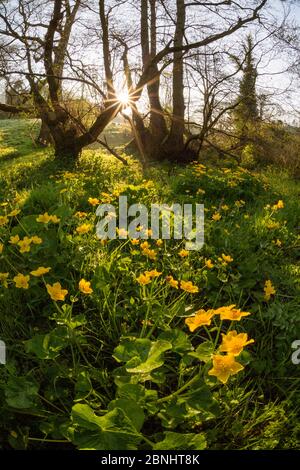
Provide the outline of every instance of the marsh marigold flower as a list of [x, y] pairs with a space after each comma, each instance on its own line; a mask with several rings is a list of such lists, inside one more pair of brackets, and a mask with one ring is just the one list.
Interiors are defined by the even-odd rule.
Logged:
[[217, 212], [212, 215], [212, 220], [214, 221], [218, 221], [223, 217]]
[[175, 280], [172, 275], [166, 277], [166, 282], [172, 287], [178, 289], [179, 281]]
[[30, 274], [36, 277], [38, 277], [43, 276], [43, 275], [48, 273], [51, 269], [50, 267], [44, 267], [42, 266], [38, 268], [37, 269], [30, 272]]
[[208, 269], [212, 269], [214, 266], [213, 261], [212, 263], [211, 259], [206, 259], [205, 261], [205, 265]]
[[21, 211], [19, 209], [15, 209], [13, 210], [9, 213], [8, 214], [9, 217], [14, 217], [18, 215]]
[[150, 246], [148, 242], [146, 241], [145, 241], [141, 243], [140, 246], [141, 250], [145, 250], [150, 248]]
[[151, 283], [151, 277], [145, 273], [144, 274], [140, 274], [136, 279], [139, 284], [143, 286], [148, 284]]
[[207, 372], [209, 375], [216, 376], [223, 384], [227, 383], [229, 377], [236, 374], [245, 368], [242, 365], [236, 361], [234, 355], [223, 355], [217, 354], [213, 356], [213, 368]]
[[180, 288], [185, 291], [189, 293], [195, 293], [199, 292], [199, 288], [196, 286], [190, 281], [180, 281]]
[[60, 222], [60, 218], [55, 215], [51, 215], [50, 217], [50, 221], [55, 224]]
[[99, 201], [100, 203], [99, 199], [90, 197], [88, 199], [89, 204], [91, 204], [93, 206], [99, 205]]
[[13, 280], [15, 283], [16, 288], [28, 289], [29, 287], [29, 282], [30, 276], [28, 275], [24, 275], [20, 273], [14, 277]]
[[51, 218], [48, 213], [49, 212], [45, 212], [44, 214], [39, 215], [36, 219], [36, 221], [41, 223], [48, 224], [51, 219]]
[[232, 304], [232, 305], [221, 307], [215, 310], [215, 313], [220, 315], [220, 319], [223, 320], [240, 321], [242, 317], [248, 316], [252, 313], [248, 312], [243, 312], [239, 309], [235, 309], [235, 304]]
[[90, 225], [92, 224], [83, 223], [85, 224], [83, 224], [76, 228], [77, 233], [81, 234], [85, 234], [89, 232], [90, 231], [92, 226]]
[[132, 245], [139, 245], [140, 244], [140, 240], [138, 239], [131, 239], [130, 242]]
[[156, 245], [159, 247], [161, 247], [163, 244], [163, 240], [159, 239], [156, 241]]
[[82, 293], [87, 294], [91, 294], [93, 291], [92, 287], [91, 289], [91, 284], [90, 282], [85, 280], [86, 279], [81, 279], [79, 282], [79, 289]]
[[223, 252], [222, 256], [222, 260], [226, 263], [230, 263], [234, 260], [233, 259], [230, 255], [225, 255]]
[[23, 239], [18, 242], [18, 246], [20, 247], [20, 253], [30, 252], [31, 240], [32, 239], [26, 236]]
[[0, 216], [0, 226], [6, 225], [9, 221], [8, 217], [6, 215], [4, 216]]
[[46, 284], [47, 291], [50, 296], [52, 300], [57, 301], [63, 301], [68, 293], [68, 290], [62, 288], [61, 284], [58, 282], [57, 282], [52, 285], [48, 284]]
[[8, 284], [7, 283], [7, 279], [9, 275], [9, 273], [5, 272], [7, 273], [0, 273], [0, 281], [3, 286], [7, 288]]
[[20, 240], [19, 235], [14, 235], [16, 236], [11, 236], [9, 240], [9, 243], [12, 244], [18, 244], [18, 243]]
[[0, 245], [0, 254], [2, 254], [4, 246], [1, 242]]
[[159, 277], [162, 273], [163, 272], [158, 272], [155, 268], [154, 270], [148, 271], [145, 272], [145, 275], [149, 276], [151, 278]]
[[253, 339], [248, 340], [248, 336], [247, 333], [242, 333], [238, 334], [236, 330], [233, 330], [226, 334], [222, 334], [222, 343], [220, 349], [221, 352], [226, 352], [235, 356], [237, 356], [243, 351], [244, 347], [252, 343], [255, 343]]
[[87, 216], [87, 213], [82, 211], [77, 211], [75, 214], [76, 217], [83, 218]]
[[156, 259], [157, 253], [152, 249], [147, 248], [142, 250], [142, 254], [148, 257], [149, 259], [154, 260]]
[[182, 249], [179, 253], [178, 252], [179, 256], [183, 258], [189, 256], [189, 251], [188, 251], [184, 249]]
[[272, 209], [276, 211], [277, 210], [284, 208], [284, 204], [282, 200], [279, 200], [276, 204], [272, 206]]
[[267, 280], [265, 283], [264, 289], [265, 295], [265, 299], [266, 301], [270, 300], [271, 296], [274, 295], [275, 295], [276, 291], [273, 285], [272, 284], [271, 280]]
[[191, 332], [193, 332], [198, 328], [205, 325], [205, 326], [209, 326], [211, 323], [212, 318], [215, 314], [213, 310], [209, 310], [206, 312], [205, 310], [201, 309], [200, 310], [196, 312], [194, 316], [185, 319], [185, 323], [189, 328]]
[[36, 236], [31, 237], [31, 241], [32, 243], [37, 245], [42, 243], [43, 239], [42, 241], [42, 238], [39, 237], [35, 235]]

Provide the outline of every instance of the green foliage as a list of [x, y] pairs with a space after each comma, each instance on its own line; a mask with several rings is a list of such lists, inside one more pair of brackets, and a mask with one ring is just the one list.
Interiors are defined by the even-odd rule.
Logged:
[[[283, 172], [272, 170], [255, 173], [233, 164], [213, 167], [196, 164], [184, 168], [163, 166], [142, 171], [133, 159], [127, 169], [96, 149], [88, 149], [83, 154], [77, 168], [66, 171], [53, 162], [48, 150], [36, 151], [25, 138], [28, 124], [4, 123], [3, 157], [0, 161], [2, 199], [0, 209], [0, 241], [3, 245], [0, 257], [0, 273], [9, 275], [0, 279], [0, 337], [8, 347], [8, 364], [0, 368], [1, 417], [0, 448], [26, 449], [65, 448], [119, 450], [128, 449], [253, 449], [296, 448], [299, 440], [299, 400], [296, 393], [299, 383], [296, 367], [290, 360], [292, 342], [299, 334], [299, 184]], [[142, 202], [148, 206], [153, 202], [205, 203], [205, 244], [201, 251], [179, 256], [184, 244], [179, 240], [163, 241], [159, 247], [154, 240], [148, 240], [156, 259], [149, 258], [140, 247], [127, 240], [111, 240], [103, 244], [94, 236], [95, 208], [87, 201], [91, 197], [117, 205], [119, 194], [127, 194], [130, 203]], [[256, 340], [235, 359], [245, 368], [224, 384], [211, 372], [215, 355], [225, 353], [219, 349], [224, 336], [234, 330]], [[217, 308], [233, 305], [252, 314], [239, 321], [221, 321]], [[186, 322], [202, 310], [215, 312], [210, 324], [204, 324], [192, 331]], [[19, 239], [39, 237], [38, 243], [30, 242], [29, 251], [21, 252], [20, 246], [10, 239], [18, 235]], [[28, 288], [17, 288], [14, 278], [18, 272], [29, 276]], [[138, 283], [139, 275], [154, 270], [158, 271], [148, 284]], [[52, 300], [47, 289], [60, 282], [60, 300]], [[180, 281], [191, 281], [199, 290], [193, 294], [182, 289]], [[264, 289], [266, 280], [270, 280], [276, 291], [267, 300]], [[36, 220], [44, 211], [57, 218], [44, 224]], [[40, 276], [31, 274], [41, 266], [52, 269]], [[87, 280], [89, 289], [86, 293], [78, 286], [81, 279]], [[76, 231], [83, 224], [89, 224], [92, 229], [83, 234]], [[172, 286], [166, 276], [172, 276], [179, 285]], [[18, 153], [10, 152], [13, 139]], [[245, 149], [252, 156], [256, 152], [251, 148]], [[8, 215], [14, 210], [21, 211], [15, 215]], [[20, 139], [12, 137], [18, 130]]]

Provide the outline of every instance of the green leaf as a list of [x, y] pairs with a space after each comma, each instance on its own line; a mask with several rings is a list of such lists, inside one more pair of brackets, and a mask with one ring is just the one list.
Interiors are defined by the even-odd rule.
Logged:
[[135, 357], [128, 361], [126, 365], [126, 370], [131, 373], [149, 374], [152, 371], [162, 366], [164, 363], [163, 353], [168, 350], [172, 349], [172, 344], [166, 341], [159, 340], [152, 343], [150, 349], [146, 358], [144, 356], [140, 357]]
[[69, 430], [72, 442], [81, 450], [136, 450], [137, 446], [141, 439], [141, 435], [136, 430], [129, 418], [125, 414], [122, 409], [116, 408], [100, 417], [96, 415], [92, 409], [88, 405], [82, 404], [77, 404], [73, 406], [71, 414], [73, 425]]
[[160, 334], [158, 338], [158, 339], [167, 341], [171, 343], [173, 351], [179, 353], [179, 354], [183, 354], [193, 349], [193, 347], [189, 338], [187, 334], [186, 334], [182, 331], [178, 329], [171, 329], [173, 330], [166, 331]]
[[194, 352], [190, 352], [188, 355], [196, 358], [206, 363], [210, 361], [214, 352], [215, 346], [214, 348], [214, 344], [210, 341], [206, 341], [198, 346], [196, 350]]
[[67, 347], [69, 338], [68, 332], [67, 328], [63, 327], [57, 327], [51, 332], [47, 334], [43, 335], [36, 335], [31, 339], [25, 342], [25, 348], [26, 352], [30, 353], [34, 353], [38, 358], [43, 359], [53, 359], [59, 356], [61, 350]]
[[185, 400], [188, 406], [196, 410], [201, 411], [205, 411], [213, 414], [214, 415], [219, 415], [219, 407], [217, 402], [214, 398], [208, 386], [204, 382], [196, 389], [192, 389], [189, 393]]
[[38, 396], [39, 386], [36, 381], [32, 378], [28, 377], [10, 377], [6, 385], [5, 390], [6, 401], [8, 405], [14, 408], [21, 409], [27, 409], [36, 408], [39, 404], [39, 400]]
[[153, 450], [184, 450], [188, 449], [195, 450], [202, 450], [206, 448], [206, 440], [204, 434], [182, 434], [174, 432], [165, 432], [165, 439], [157, 443], [153, 446]]
[[76, 395], [75, 400], [83, 399], [89, 396], [89, 395], [93, 389], [89, 374], [87, 371], [81, 371], [77, 376], [77, 380], [75, 385], [75, 389]]
[[112, 410], [116, 408], [122, 409], [124, 413], [130, 420], [138, 432], [140, 431], [143, 425], [145, 417], [142, 408], [135, 402], [137, 401], [126, 399], [120, 398], [110, 402], [109, 407], [108, 405], [108, 410]]
[[133, 358], [138, 357], [144, 360], [146, 359], [149, 353], [151, 346], [151, 341], [148, 339], [126, 338], [122, 338], [120, 345], [115, 348], [113, 357], [119, 362], [126, 362]]

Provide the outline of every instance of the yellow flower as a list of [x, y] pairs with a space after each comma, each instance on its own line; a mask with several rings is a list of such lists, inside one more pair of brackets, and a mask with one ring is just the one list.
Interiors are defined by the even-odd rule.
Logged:
[[271, 280], [267, 280], [265, 283], [264, 291], [265, 293], [265, 299], [266, 301], [270, 300], [271, 296], [272, 294], [273, 296], [276, 292], [276, 291], [272, 284]]
[[17, 216], [21, 211], [19, 209], [15, 209], [9, 213], [8, 216], [11, 217]]
[[20, 240], [19, 235], [14, 235], [16, 236], [11, 236], [9, 242], [9, 243], [14, 244], [18, 244], [18, 243]]
[[236, 202], [235, 200], [235, 206], [237, 207], [241, 207], [245, 205], [245, 201], [241, 200], [237, 200]]
[[217, 221], [219, 221], [220, 220], [222, 216], [217, 212], [212, 215], [212, 220]]
[[208, 269], [212, 269], [214, 266], [213, 261], [212, 263], [211, 259], [205, 259], [205, 265]]
[[55, 224], [60, 222], [60, 218], [59, 218], [55, 215], [50, 215], [52, 216], [48, 216], [50, 217], [50, 221], [53, 223], [55, 223]]
[[85, 212], [79, 211], [78, 210], [75, 214], [76, 217], [83, 218], [87, 216], [87, 213]]
[[225, 204], [226, 205], [222, 205], [221, 208], [223, 211], [228, 211], [229, 210], [229, 206]]
[[279, 247], [283, 246], [282, 245], [282, 241], [278, 239], [274, 240], [273, 239], [273, 244], [274, 244]]
[[142, 250], [142, 254], [148, 257], [149, 259], [154, 260], [155, 260], [157, 255], [155, 251], [156, 250], [146, 248]]
[[153, 233], [152, 229], [147, 229], [146, 232], [147, 236], [150, 237], [151, 237]]
[[221, 307], [215, 310], [215, 314], [219, 314], [221, 320], [225, 320], [240, 321], [242, 317], [248, 316], [252, 313], [247, 312], [243, 312], [239, 309], [234, 308], [236, 304], [232, 304], [232, 305]]
[[180, 288], [185, 291], [191, 293], [195, 293], [199, 292], [199, 288], [196, 286], [190, 281], [180, 281]]
[[136, 279], [139, 284], [143, 286], [143, 285], [147, 285], [147, 284], [151, 283], [151, 279], [150, 276], [148, 276], [145, 272], [144, 274], [140, 274]]
[[156, 241], [156, 245], [159, 247], [163, 245], [163, 240], [159, 239]]
[[57, 301], [63, 301], [68, 293], [68, 290], [62, 288], [61, 284], [58, 282], [57, 282], [52, 285], [48, 284], [46, 284], [47, 291], [50, 296], [52, 300]]
[[127, 237], [128, 235], [128, 231], [127, 231], [123, 228], [119, 229], [118, 227], [116, 230], [117, 234], [121, 237]]
[[6, 215], [4, 216], [0, 216], [0, 226], [2, 226], [8, 223], [9, 221], [8, 217]]
[[215, 314], [213, 310], [208, 310], [206, 313], [206, 311], [202, 309], [198, 311], [197, 311], [194, 316], [185, 319], [185, 323], [189, 328], [191, 332], [193, 332], [198, 328], [201, 326], [205, 325], [209, 326], [211, 324], [211, 320], [214, 315]]
[[154, 270], [148, 271], [145, 272], [145, 275], [150, 277], [151, 278], [159, 277], [162, 273], [163, 272], [158, 272], [155, 268]]
[[272, 209], [276, 211], [276, 210], [284, 208], [284, 204], [282, 200], [279, 200], [276, 204], [272, 206]]
[[36, 221], [42, 223], [47, 224], [51, 220], [51, 216], [49, 216], [48, 212], [44, 212], [46, 213], [39, 215], [36, 219]]
[[222, 257], [223, 261], [225, 261], [226, 263], [230, 263], [234, 260], [233, 259], [230, 255], [225, 255], [223, 252]]
[[85, 280], [86, 279], [81, 279], [79, 282], [79, 289], [82, 293], [87, 294], [91, 294], [93, 291], [92, 287], [91, 289], [91, 284], [90, 282]]
[[29, 287], [29, 282], [30, 276], [28, 275], [24, 275], [20, 273], [14, 277], [13, 280], [15, 282], [16, 288], [28, 289]]
[[81, 234], [85, 234], [89, 232], [90, 231], [92, 226], [90, 225], [92, 224], [87, 224], [85, 223], [76, 228], [77, 233]]
[[173, 278], [173, 276], [169, 275], [171, 276], [167, 276], [166, 279], [167, 283], [172, 287], [178, 289], [178, 286], [179, 282]]
[[52, 269], [49, 267], [46, 268], [42, 266], [40, 267], [36, 270], [31, 271], [30, 274], [36, 277], [38, 277], [42, 276], [50, 271]]
[[100, 203], [99, 199], [90, 197], [88, 199], [89, 204], [91, 204], [93, 206], [99, 205], [99, 201]]
[[222, 343], [220, 349], [221, 352], [227, 352], [228, 354], [232, 354], [233, 356], [237, 356], [241, 353], [245, 346], [249, 344], [254, 343], [253, 339], [248, 340], [248, 336], [247, 333], [242, 333], [238, 334], [236, 330], [232, 330], [234, 331], [231, 331], [226, 335], [222, 333]]
[[150, 246], [148, 242], [146, 241], [144, 241], [140, 246], [141, 250], [144, 250], [150, 248]]
[[30, 238], [26, 236], [23, 239], [18, 242], [18, 246], [20, 247], [20, 253], [30, 252], [31, 238]]
[[1, 242], [0, 245], [0, 254], [2, 254], [4, 246]]
[[9, 273], [0, 273], [0, 281], [3, 285], [3, 286], [7, 288], [8, 284], [7, 283], [7, 279], [9, 275]]
[[31, 240], [33, 244], [41, 244], [43, 240], [39, 237], [35, 235], [36, 236], [31, 237]]
[[269, 230], [278, 229], [280, 227], [280, 223], [278, 222], [272, 221], [272, 220], [266, 223], [266, 228], [271, 229]]
[[216, 376], [223, 384], [227, 383], [229, 377], [236, 374], [245, 368], [242, 365], [236, 361], [234, 355], [223, 355], [217, 354], [213, 356], [213, 368], [207, 372], [210, 375]]
[[131, 239], [130, 241], [132, 245], [138, 245], [140, 242], [140, 240], [138, 239]]
[[198, 189], [196, 194], [198, 195], [202, 195], [205, 194], [205, 190], [204, 190], [200, 188]]
[[186, 249], [182, 249], [179, 253], [179, 256], [183, 258], [189, 256], [189, 251], [185, 250]]

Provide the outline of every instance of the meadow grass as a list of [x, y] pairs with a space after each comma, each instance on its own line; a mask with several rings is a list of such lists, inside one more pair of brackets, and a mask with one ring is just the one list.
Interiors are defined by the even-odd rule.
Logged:
[[[205, 162], [182, 167], [165, 164], [143, 169], [135, 158], [127, 156], [129, 165], [125, 166], [100, 148], [85, 149], [76, 167], [65, 169], [54, 158], [51, 149], [40, 149], [32, 142], [39, 123], [22, 120], [2, 120], [0, 124], [0, 240], [1, 244], [0, 265], [1, 284], [0, 291], [0, 338], [7, 346], [7, 365], [0, 368], [1, 407], [0, 444], [3, 448], [36, 448], [149, 449], [255, 449], [296, 448], [299, 444], [299, 367], [291, 362], [291, 343], [300, 338], [299, 319], [300, 295], [300, 209], [299, 204], [300, 184], [283, 170], [273, 167], [251, 172], [229, 161]], [[149, 241], [148, 249], [130, 240], [112, 240], [102, 244], [95, 236], [95, 207], [88, 200], [94, 198], [117, 205], [119, 195], [127, 195], [129, 203], [203, 203], [205, 207], [205, 244], [201, 251], [182, 253], [184, 241]], [[255, 340], [235, 357], [244, 369], [223, 384], [220, 377], [211, 375], [215, 355], [220, 353], [221, 337], [235, 330]], [[238, 321], [222, 320], [222, 310], [233, 304], [242, 312], [251, 313]], [[18, 288], [16, 277], [20, 274], [30, 277]], [[42, 222], [36, 220], [46, 212], [55, 219]], [[42, 275], [31, 274], [41, 267], [52, 268]], [[210, 313], [213, 318], [204, 323], [198, 315]], [[189, 280], [198, 291], [182, 288]], [[124, 143], [124, 136], [118, 141], [114, 131], [114, 143]], [[59, 282], [54, 295], [50, 287]]]

